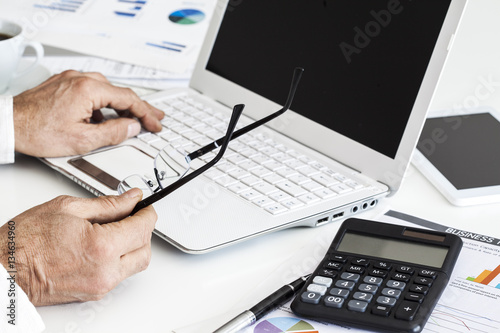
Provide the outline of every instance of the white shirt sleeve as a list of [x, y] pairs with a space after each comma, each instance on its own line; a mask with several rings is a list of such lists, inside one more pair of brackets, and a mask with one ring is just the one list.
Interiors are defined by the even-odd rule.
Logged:
[[35, 307], [31, 304], [27, 296], [21, 288], [16, 284], [11, 283], [10, 275], [0, 263], [0, 332], [11, 333], [37, 333], [42, 332], [45, 328], [45, 326]]
[[15, 151], [13, 109], [13, 96], [0, 96], [0, 164], [10, 163], [14, 162], [15, 155]]

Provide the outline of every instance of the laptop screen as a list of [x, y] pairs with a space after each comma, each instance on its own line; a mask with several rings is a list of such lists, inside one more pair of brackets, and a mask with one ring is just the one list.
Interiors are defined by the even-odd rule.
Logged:
[[395, 157], [397, 151], [451, 0], [250, 0], [230, 0], [207, 64], [207, 70], [282, 105], [287, 94], [293, 67], [302, 66], [305, 70], [291, 109], [312, 120], [391, 158]]

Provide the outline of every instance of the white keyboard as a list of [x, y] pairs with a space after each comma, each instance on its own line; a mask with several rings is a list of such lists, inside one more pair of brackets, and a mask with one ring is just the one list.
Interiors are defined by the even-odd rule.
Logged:
[[[278, 214], [307, 205], [313, 204], [329, 198], [360, 190], [364, 185], [322, 164], [302, 153], [292, 149], [270, 137], [258, 128], [231, 141], [222, 159], [212, 168], [206, 171], [204, 175], [241, 198], [249, 201], [272, 214]], [[177, 95], [173, 97], [167, 97], [163, 100], [151, 104], [164, 111], [163, 130], [157, 133], [143, 132], [137, 137], [159, 151], [168, 146], [190, 153], [224, 136], [229, 122], [229, 116], [205, 106], [193, 97], [185, 95]], [[216, 155], [212, 152], [200, 157], [201, 161], [193, 161], [198, 168], [201, 163], [209, 161]], [[237, 128], [244, 127], [239, 120]]]

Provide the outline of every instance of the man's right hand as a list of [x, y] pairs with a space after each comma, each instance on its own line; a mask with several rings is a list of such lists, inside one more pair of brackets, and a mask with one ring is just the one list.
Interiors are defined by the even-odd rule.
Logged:
[[17, 273], [16, 282], [26, 293], [33, 304], [38, 306], [80, 301], [98, 300], [126, 278], [145, 269], [149, 264], [151, 256], [151, 239], [157, 216], [152, 206], [146, 207], [132, 216], [128, 216], [134, 207], [142, 199], [142, 191], [135, 188], [119, 196], [103, 196], [98, 198], [84, 199], [62, 196], [26, 211], [12, 219], [13, 222], [0, 226], [0, 263], [7, 267], [9, 225], [14, 232], [15, 257]]

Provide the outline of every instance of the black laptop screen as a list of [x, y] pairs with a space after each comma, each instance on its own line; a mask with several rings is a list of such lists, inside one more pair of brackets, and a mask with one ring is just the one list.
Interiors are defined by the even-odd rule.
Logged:
[[293, 68], [299, 66], [305, 69], [292, 109], [302, 115], [393, 159], [396, 153], [451, 0], [230, 0], [207, 65], [208, 70], [282, 105], [287, 94]]

